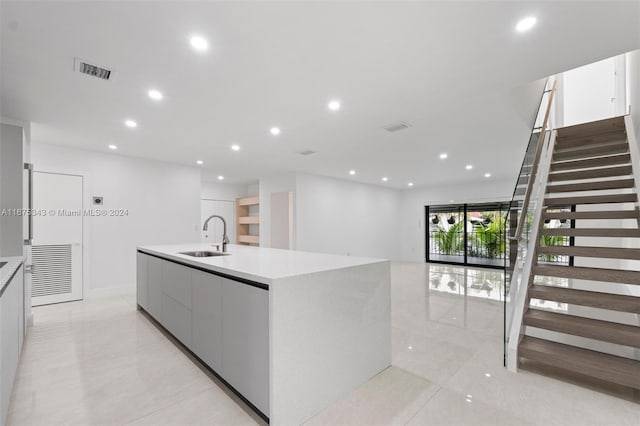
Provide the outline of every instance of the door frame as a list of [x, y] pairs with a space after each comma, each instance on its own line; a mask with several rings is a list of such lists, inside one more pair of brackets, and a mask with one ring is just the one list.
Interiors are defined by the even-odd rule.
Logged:
[[[82, 269], [82, 298], [79, 300], [84, 300], [89, 294], [90, 288], [90, 266], [88, 261], [90, 254], [90, 248], [89, 244], [90, 238], [90, 233], [91, 217], [82, 214], [82, 257], [81, 261]], [[39, 167], [34, 163], [34, 173], [43, 173], [63, 175], [74, 176], [78, 176], [82, 178], [82, 207], [83, 211], [87, 209], [91, 208], [88, 195], [90, 192], [90, 175], [88, 172], [51, 167]]]

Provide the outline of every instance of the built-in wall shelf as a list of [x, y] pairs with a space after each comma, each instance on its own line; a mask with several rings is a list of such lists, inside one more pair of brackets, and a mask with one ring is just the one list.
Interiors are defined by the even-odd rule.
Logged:
[[259, 197], [250, 197], [246, 198], [241, 198], [237, 199], [238, 205], [240, 206], [244, 206], [259, 205]]
[[259, 216], [246, 216], [244, 217], [238, 217], [238, 223], [241, 224], [258, 224], [260, 223]]
[[259, 197], [236, 198], [236, 242], [239, 244], [259, 244], [259, 227], [260, 221], [258, 211], [260, 202]]
[[251, 244], [259, 244], [259, 236], [253, 235], [238, 235], [237, 239], [238, 243]]

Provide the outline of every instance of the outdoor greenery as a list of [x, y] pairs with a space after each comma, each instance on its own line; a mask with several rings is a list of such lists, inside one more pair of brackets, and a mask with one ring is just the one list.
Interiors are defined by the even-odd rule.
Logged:
[[[540, 244], [543, 246], [560, 246], [567, 245], [568, 237], [564, 236], [544, 235], [540, 235]], [[556, 260], [557, 256], [553, 254], [540, 254], [539, 259], [549, 262]]]
[[499, 215], [494, 215], [491, 217], [486, 217], [483, 223], [477, 221], [474, 225], [474, 231], [470, 236], [473, 240], [472, 246], [484, 249], [484, 256], [492, 258], [497, 258], [505, 253], [505, 223], [503, 218]]
[[458, 254], [464, 250], [464, 240], [462, 233], [465, 224], [461, 221], [451, 225], [448, 230], [441, 226], [434, 232], [434, 239], [440, 252], [447, 255]]

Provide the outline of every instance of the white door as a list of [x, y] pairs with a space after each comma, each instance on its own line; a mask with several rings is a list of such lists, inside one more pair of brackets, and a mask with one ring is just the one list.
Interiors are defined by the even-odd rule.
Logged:
[[[225, 220], [227, 224], [227, 233], [231, 243], [235, 243], [236, 238], [235, 225], [235, 201], [201, 199], [201, 228], [207, 218], [214, 214], [222, 216]], [[205, 243], [210, 243], [214, 244], [222, 242], [223, 230], [222, 221], [214, 218], [209, 223], [208, 231], [201, 231], [201, 241]]]
[[32, 306], [78, 300], [83, 298], [82, 286], [83, 194], [83, 177], [79, 176], [35, 171], [33, 178], [33, 206], [35, 214], [33, 218], [33, 239], [32, 252], [33, 262], [32, 285]]

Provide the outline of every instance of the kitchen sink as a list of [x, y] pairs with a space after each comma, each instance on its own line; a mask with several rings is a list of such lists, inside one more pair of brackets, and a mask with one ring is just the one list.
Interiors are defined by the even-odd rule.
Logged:
[[210, 257], [225, 256], [231, 254], [229, 253], [222, 252], [206, 251], [191, 251], [189, 252], [183, 252], [179, 254], [181, 254], [193, 257], [203, 258], [206, 257]]

